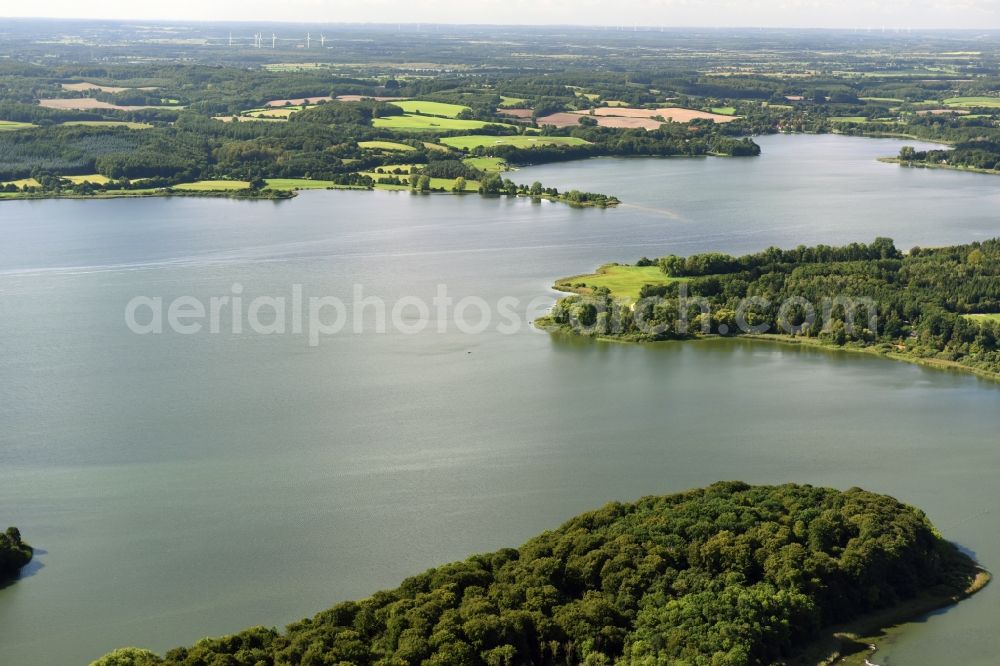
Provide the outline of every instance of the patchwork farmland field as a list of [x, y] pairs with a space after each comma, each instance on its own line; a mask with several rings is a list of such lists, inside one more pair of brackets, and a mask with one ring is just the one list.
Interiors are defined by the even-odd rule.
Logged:
[[159, 105], [139, 105], [131, 106], [117, 105], [91, 98], [73, 98], [69, 99], [55, 98], [39, 100], [39, 106], [55, 109], [66, 110], [121, 110], [126, 111], [158, 108], [169, 109], [179, 109], [183, 107]]
[[189, 183], [185, 183], [173, 186], [173, 189], [185, 191], [232, 191], [245, 189], [249, 187], [249, 182], [245, 181], [227, 180], [203, 180]]
[[283, 106], [256, 108], [244, 111], [243, 114], [248, 117], [257, 118], [280, 119], [286, 119], [296, 112], [314, 107], [316, 105], [292, 105], [288, 106]]
[[377, 140], [373, 140], [371, 141], [362, 141], [358, 142], [358, 146], [364, 149], [404, 152], [417, 150], [414, 147], [406, 144], [389, 141]]
[[273, 189], [294, 190], [326, 189], [339, 186], [332, 181], [324, 180], [317, 180], [298, 178], [276, 178], [272, 179], [264, 179], [268, 186]]
[[87, 81], [82, 82], [66, 83], [59, 84], [63, 90], [79, 92], [84, 92], [94, 90], [112, 94], [124, 92], [130, 90], [153, 91], [159, 88], [150, 86], [133, 88], [127, 87], [101, 85]]
[[390, 102], [395, 106], [399, 107], [404, 110], [407, 114], [413, 114], [446, 117], [447, 118], [455, 118], [464, 111], [470, 111], [469, 107], [461, 105], [420, 100], [410, 100], [406, 101], [396, 101]]
[[77, 175], [65, 176], [66, 179], [75, 184], [89, 183], [97, 185], [105, 184], [111, 182], [111, 179], [101, 174], [90, 174], [88, 175]]
[[428, 131], [459, 131], [480, 129], [491, 124], [504, 124], [500, 123], [491, 123], [484, 121], [409, 114], [376, 118], [372, 122], [374, 128], [419, 132]]
[[738, 116], [707, 112], [675, 107], [665, 107], [650, 109], [645, 109], [630, 107], [601, 107], [587, 111], [558, 112], [537, 119], [538, 124], [559, 127], [569, 127], [579, 125], [581, 118], [591, 118], [601, 127], [624, 129], [658, 129], [662, 122], [659, 118], [673, 122], [686, 123], [696, 119], [710, 120], [719, 123], [735, 121]]
[[972, 96], [968, 97], [957, 97], [945, 99], [943, 103], [947, 106], [952, 107], [979, 107], [1000, 108], [1000, 97], [978, 96]]
[[492, 146], [509, 145], [521, 148], [527, 148], [544, 145], [585, 145], [590, 143], [582, 139], [574, 137], [520, 136], [467, 135], [467, 136], [446, 137], [441, 139], [441, 143], [456, 148], [466, 150], [481, 146]]
[[529, 108], [512, 108], [498, 107], [497, 112], [502, 115], [508, 116], [524, 120], [530, 119], [533, 114], [533, 110]]

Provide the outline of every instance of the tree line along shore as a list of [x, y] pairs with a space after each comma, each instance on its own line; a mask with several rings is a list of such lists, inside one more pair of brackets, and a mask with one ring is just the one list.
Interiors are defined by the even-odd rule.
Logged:
[[559, 300], [548, 315], [538, 320], [540, 326], [581, 335], [636, 342], [692, 339], [714, 336], [741, 336], [862, 351], [934, 366], [954, 368], [1000, 379], [1000, 239], [942, 248], [914, 248], [905, 254], [884, 237], [868, 244], [804, 247], [787, 250], [775, 248], [740, 257], [716, 253], [639, 260], [635, 266], [608, 265], [593, 274], [561, 279], [555, 288], [574, 293]]

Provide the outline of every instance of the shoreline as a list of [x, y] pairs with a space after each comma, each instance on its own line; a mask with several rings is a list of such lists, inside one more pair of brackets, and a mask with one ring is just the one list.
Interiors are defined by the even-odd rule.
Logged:
[[150, 191], [134, 191], [122, 190], [89, 194], [67, 193], [8, 193], [0, 192], [0, 201], [82, 200], [94, 199], [98, 200], [136, 198], [195, 197], [214, 198], [223, 198], [252, 201], [277, 201], [288, 200], [298, 196], [297, 191], [293, 190], [274, 190], [264, 196], [253, 196], [240, 191], [227, 190], [205, 191], [190, 190]]
[[865, 666], [879, 649], [876, 641], [886, 639], [893, 630], [912, 623], [931, 613], [952, 607], [985, 589], [992, 580], [992, 574], [965, 554], [959, 554], [966, 562], [960, 562], [958, 566], [968, 566], [975, 575], [964, 590], [927, 592], [889, 608], [875, 611], [850, 622], [822, 629], [824, 635], [805, 647], [801, 654], [789, 662], [790, 666], [832, 666], [839, 664], [846, 666]]
[[877, 160], [888, 164], [896, 164], [903, 168], [926, 169], [937, 169], [986, 175], [1000, 175], [1000, 170], [992, 170], [969, 166], [944, 164], [913, 161], [905, 161], [897, 157], [884, 157]]
[[[866, 354], [895, 361], [908, 363], [943, 371], [956, 371], [966, 374], [971, 374], [983, 379], [995, 382], [1000, 382], [1000, 373], [994, 373], [970, 367], [954, 361], [948, 361], [941, 359], [917, 357], [897, 352], [886, 351], [873, 347], [838, 346], [810, 338], [806, 338], [784, 334], [746, 334], [733, 337], [786, 345], [795, 345], [831, 351], [837, 351]], [[721, 336], [711, 336], [717, 338]]]
[[[717, 334], [697, 335], [687, 338], [656, 340], [637, 339], [629, 337], [604, 335], [584, 335], [565, 325], [554, 323], [547, 314], [536, 319], [533, 323], [538, 328], [549, 332], [589, 339], [605, 343], [649, 345], [673, 343], [695, 343], [716, 340], [747, 340], [772, 344], [806, 347], [819, 350], [857, 354], [864, 354], [899, 362], [903, 362], [942, 371], [952, 371], [973, 375], [981, 379], [1000, 384], [1000, 373], [994, 373], [967, 366], [957, 362], [940, 359], [918, 357], [873, 347], [840, 346], [810, 338], [806, 338], [784, 334], [745, 334], [730, 336], [721, 336]], [[558, 291], [565, 291], [554, 287]]]
[[[251, 201], [280, 201], [294, 199], [300, 191], [338, 191], [342, 190], [365, 191], [408, 192], [423, 195], [448, 195], [459, 196], [477, 194], [479, 192], [415, 191], [408, 187], [381, 187], [377, 185], [370, 187], [344, 185], [346, 186], [310, 187], [302, 187], [290, 189], [265, 190], [258, 196], [249, 194], [244, 190], [174, 190], [138, 191], [122, 190], [84, 194], [69, 192], [0, 192], [0, 202], [7, 201], [78, 200], [97, 200], [139, 198], [193, 197], [218, 198]], [[564, 204], [573, 208], [591, 208], [604, 209], [617, 207], [622, 201], [612, 196], [605, 205], [592, 201], [573, 201], [562, 195], [545, 195], [535, 196], [519, 194], [513, 198], [526, 198], [536, 201], [548, 201], [553, 203]], [[499, 198], [510, 195], [499, 194], [494, 196], [490, 195], [484, 198]]]

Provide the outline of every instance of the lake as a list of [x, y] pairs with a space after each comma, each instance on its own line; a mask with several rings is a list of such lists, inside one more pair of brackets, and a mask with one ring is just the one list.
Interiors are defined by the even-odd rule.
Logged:
[[[479, 335], [460, 331], [449, 317], [403, 308], [399, 318], [416, 333], [390, 326], [380, 334], [374, 304], [343, 330], [310, 345], [307, 332], [276, 335], [232, 331], [136, 335], [125, 326], [125, 308], [132, 298], [286, 297], [295, 291], [352, 303], [356, 291], [390, 305], [413, 297], [429, 303], [443, 284], [452, 298], [513, 299], [523, 320], [553, 303], [552, 281], [614, 260], [711, 250], [739, 253], [767, 247], [894, 238], [900, 247], [968, 242], [1000, 235], [1000, 179], [982, 175], [907, 169], [874, 161], [908, 142], [827, 136], [775, 136], [759, 139], [765, 154], [757, 159], [600, 159], [522, 169], [513, 179], [615, 194], [626, 203], [616, 210], [577, 210], [560, 204], [387, 192], [311, 191], [284, 203], [191, 198], [3, 202], [0, 217], [0, 520], [16, 525], [41, 552], [22, 579], [0, 591], [0, 645], [6, 662], [44, 666], [84, 664], [118, 645], [163, 649], [258, 624], [280, 626], [348, 598], [365, 596], [428, 567], [522, 541], [580, 512], [616, 500], [677, 491], [727, 478], [759, 483], [801, 482], [885, 492], [925, 509], [944, 534], [970, 550], [988, 567], [1000, 561], [1000, 386], [977, 378], [859, 355], [735, 340], [631, 346], [551, 336], [524, 326], [502, 331], [496, 316]], [[881, 665], [994, 664], [1000, 649], [1000, 593], [991, 588], [967, 602], [903, 629], [878, 655]]]

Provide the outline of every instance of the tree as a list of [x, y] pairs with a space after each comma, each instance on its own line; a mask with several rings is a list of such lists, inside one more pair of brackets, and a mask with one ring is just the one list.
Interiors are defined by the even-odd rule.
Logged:
[[128, 647], [115, 650], [95, 661], [91, 662], [90, 666], [155, 666], [162, 663], [162, 660], [153, 653], [148, 650], [132, 647]]
[[459, 176], [455, 181], [452, 187], [452, 192], [461, 193], [465, 191], [467, 184], [466, 178]]
[[502, 177], [495, 173], [490, 173], [480, 180], [479, 193], [485, 195], [498, 195], [502, 192], [504, 185]]

